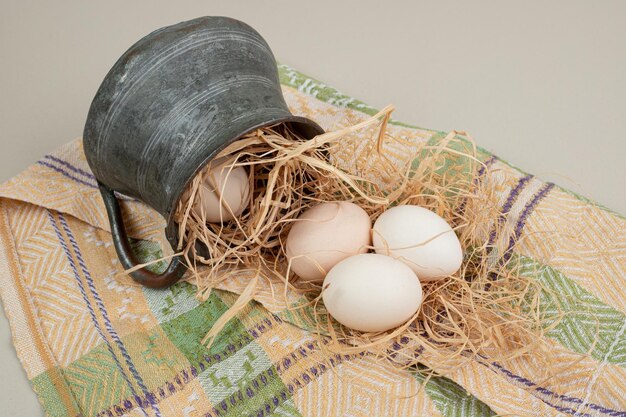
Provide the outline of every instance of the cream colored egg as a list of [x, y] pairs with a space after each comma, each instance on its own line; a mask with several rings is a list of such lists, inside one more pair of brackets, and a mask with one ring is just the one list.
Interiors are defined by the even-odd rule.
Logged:
[[411, 267], [420, 280], [425, 281], [441, 279], [455, 273], [460, 268], [463, 258], [463, 252], [459, 240], [451, 226], [442, 218], [435, 213], [425, 208], [413, 205], [404, 205], [391, 208], [380, 215], [374, 224], [373, 241], [376, 253], [388, 255], [401, 260]]
[[224, 160], [217, 160], [212, 163], [210, 173], [205, 178], [200, 188], [195, 201], [195, 208], [204, 212], [207, 222], [214, 223], [222, 223], [231, 220], [242, 213], [249, 201], [250, 190], [249, 177], [246, 168], [241, 166], [237, 166], [233, 167], [231, 162]]
[[388, 330], [403, 324], [416, 313], [422, 302], [422, 287], [414, 272], [403, 262], [384, 255], [370, 253], [356, 255], [343, 260], [332, 268], [324, 280], [322, 296], [325, 307], [331, 316], [346, 327], [364, 332], [376, 332]]
[[302, 280], [314, 282], [321, 282], [329, 270], [340, 261], [352, 255], [366, 252], [371, 244], [371, 222], [367, 213], [359, 206], [349, 202], [331, 202], [320, 204], [309, 209], [299, 216], [289, 232], [286, 243], [286, 255], [291, 264], [291, 268]]

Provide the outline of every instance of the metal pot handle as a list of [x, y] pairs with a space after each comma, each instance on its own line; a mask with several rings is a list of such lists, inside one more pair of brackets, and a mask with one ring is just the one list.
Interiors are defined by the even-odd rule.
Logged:
[[[114, 193], [114, 191], [98, 181], [99, 188], [108, 214], [112, 236], [113, 243], [120, 262], [125, 269], [129, 269], [139, 264], [135, 257], [129, 242], [124, 225], [119, 203]], [[168, 267], [163, 273], [159, 274], [154, 273], [143, 268], [130, 273], [131, 277], [137, 282], [147, 287], [156, 288], [161, 288], [169, 286], [177, 282], [184, 274], [186, 267], [180, 256], [172, 258]]]

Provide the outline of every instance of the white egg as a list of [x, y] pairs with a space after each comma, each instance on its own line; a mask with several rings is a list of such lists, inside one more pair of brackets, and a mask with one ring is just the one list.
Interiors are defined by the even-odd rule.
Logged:
[[231, 220], [242, 213], [248, 204], [250, 191], [249, 178], [246, 168], [242, 166], [232, 166], [232, 161], [222, 160], [217, 160], [212, 162], [209, 175], [206, 175], [197, 195], [195, 203], [195, 209], [204, 213], [207, 222], [214, 223], [222, 223]]
[[373, 243], [377, 253], [391, 256], [401, 260], [411, 267], [420, 280], [425, 281], [437, 280], [448, 276], [454, 273], [460, 268], [463, 258], [463, 252], [459, 240], [451, 226], [437, 214], [425, 208], [413, 205], [404, 205], [391, 208], [380, 215], [374, 224]]
[[331, 269], [324, 280], [322, 296], [326, 309], [334, 319], [347, 327], [364, 332], [376, 332], [388, 330], [404, 323], [416, 313], [422, 301], [422, 288], [419, 280], [411, 269], [404, 263], [387, 256], [369, 253], [352, 256], [340, 262]]
[[287, 258], [291, 263], [291, 268], [302, 280], [312, 282], [322, 282], [327, 272], [340, 261], [355, 254], [367, 252], [368, 248], [371, 244], [371, 222], [368, 214], [358, 205], [348, 202], [327, 202], [315, 206], [307, 210], [299, 216], [289, 232], [285, 247]]

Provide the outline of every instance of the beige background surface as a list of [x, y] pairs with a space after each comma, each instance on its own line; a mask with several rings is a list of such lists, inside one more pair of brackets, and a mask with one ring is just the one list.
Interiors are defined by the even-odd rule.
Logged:
[[[582, 193], [619, 212], [626, 213], [626, 29], [626, 1], [475, 1], [470, 2], [334, 1], [173, 1], [40, 2], [0, 0], [0, 180], [7, 179], [61, 144], [80, 135], [90, 102], [104, 74], [129, 45], [155, 28], [203, 15], [228, 15], [248, 22], [266, 38], [278, 59], [375, 106], [396, 105], [395, 117], [409, 123], [444, 130], [468, 130], [482, 146], [529, 172]], [[5, 317], [0, 318], [0, 416], [36, 416], [42, 413], [15, 355]]]

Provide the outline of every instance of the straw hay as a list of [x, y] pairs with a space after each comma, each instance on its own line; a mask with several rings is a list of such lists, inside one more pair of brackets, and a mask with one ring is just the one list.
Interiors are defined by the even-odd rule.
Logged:
[[[180, 201], [175, 217], [180, 225], [179, 248], [190, 267], [191, 281], [197, 285], [199, 298], [206, 299], [212, 289], [236, 273], [252, 270], [253, 278], [235, 303], [202, 341], [209, 345], [229, 319], [235, 316], [254, 296], [260, 279], [269, 283], [284, 282], [284, 291], [273, 295], [280, 299], [288, 291], [301, 293], [309, 302], [289, 306], [295, 313], [307, 309], [309, 314], [300, 314], [305, 326], [328, 338], [322, 347], [336, 353], [359, 353], [365, 351], [387, 358], [402, 367], [424, 364], [431, 369], [443, 370], [472, 358], [503, 360], [524, 355], [537, 346], [543, 333], [557, 324], [553, 316], [549, 322], [540, 310], [540, 304], [551, 294], [529, 275], [518, 273], [513, 250], [516, 243], [514, 229], [500, 210], [496, 188], [488, 181], [490, 169], [480, 161], [478, 150], [470, 136], [462, 132], [436, 136], [427, 141], [406, 140], [389, 135], [386, 126], [394, 107], [388, 106], [371, 118], [341, 130], [324, 134], [307, 141], [301, 139], [284, 124], [252, 131], [222, 151], [219, 156], [229, 158], [231, 166], [245, 166], [249, 170], [251, 197], [247, 210], [235, 220], [222, 225], [206, 223], [203, 214], [192, 208], [196, 199], [201, 198], [200, 185], [210, 169], [210, 163], [193, 181], [184, 200]], [[388, 207], [403, 204], [416, 204], [432, 210], [452, 224], [464, 249], [465, 257], [461, 270], [448, 278], [435, 282], [423, 283], [424, 301], [416, 315], [400, 327], [383, 333], [363, 333], [345, 328], [330, 318], [321, 303], [321, 286], [302, 283], [290, 272], [283, 245], [293, 221], [307, 208], [325, 201], [351, 201], [364, 208], [373, 220]]]

